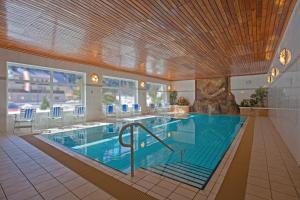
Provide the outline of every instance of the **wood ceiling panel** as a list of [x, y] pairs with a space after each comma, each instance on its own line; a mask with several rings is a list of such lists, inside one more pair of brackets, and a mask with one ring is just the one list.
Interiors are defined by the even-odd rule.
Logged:
[[263, 73], [267, 71], [274, 55], [295, 4], [297, 0], [139, 0], [105, 0], [101, 1], [97, 0], [86, 1], [34, 0], [17, 1], [13, 0], [1, 0], [0, 5], [0, 24], [0, 47], [6, 48], [49, 57], [88, 64], [170, 80], [178, 80]]

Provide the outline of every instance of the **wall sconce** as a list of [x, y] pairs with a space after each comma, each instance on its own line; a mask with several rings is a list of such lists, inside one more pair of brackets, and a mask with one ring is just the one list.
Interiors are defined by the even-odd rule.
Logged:
[[285, 48], [280, 51], [279, 60], [282, 65], [287, 65], [291, 60], [292, 54], [291, 56], [291, 51], [286, 48]]
[[143, 88], [145, 88], [145, 82], [143, 81], [140, 82], [140, 87]]
[[274, 78], [278, 76], [280, 72], [278, 68], [274, 67], [273, 67], [271, 71], [271, 74]]
[[267, 81], [269, 84], [273, 82], [273, 76], [272, 75], [268, 75], [267, 80]]
[[169, 92], [171, 90], [171, 86], [169, 84], [167, 88], [168, 90]]
[[90, 75], [91, 81], [94, 83], [98, 83], [99, 79], [99, 78], [98, 74], [94, 73]]

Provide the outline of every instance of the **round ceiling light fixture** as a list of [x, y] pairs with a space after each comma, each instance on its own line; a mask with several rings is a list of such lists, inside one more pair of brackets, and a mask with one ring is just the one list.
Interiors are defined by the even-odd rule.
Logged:
[[291, 60], [292, 55], [290, 50], [286, 48], [284, 48], [280, 51], [279, 60], [282, 65], [287, 65]]

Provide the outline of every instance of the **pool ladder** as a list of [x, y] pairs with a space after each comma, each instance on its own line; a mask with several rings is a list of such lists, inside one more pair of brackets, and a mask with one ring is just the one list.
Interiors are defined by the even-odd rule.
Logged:
[[[137, 122], [133, 122], [133, 123], [126, 124], [126, 125], [122, 127], [119, 133], [119, 141], [121, 145], [125, 147], [129, 147], [131, 152], [130, 158], [131, 162], [131, 175], [133, 178], [134, 174], [134, 133], [133, 129], [135, 126], [139, 126], [140, 127], [157, 140], [172, 152], [174, 152], [176, 151], [172, 148], [158, 137], [148, 129], [141, 123]], [[130, 128], [130, 143], [128, 144], [123, 142], [123, 136], [122, 138], [124, 131], [128, 128]], [[182, 155], [181, 156], [182, 158]]]

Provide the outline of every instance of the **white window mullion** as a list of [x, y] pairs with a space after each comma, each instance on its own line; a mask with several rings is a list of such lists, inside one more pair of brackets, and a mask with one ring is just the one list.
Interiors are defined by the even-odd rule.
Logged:
[[53, 106], [53, 71], [50, 71], [50, 108], [54, 107]]
[[86, 101], [85, 103], [86, 99], [86, 91], [85, 93], [86, 89], [85, 87], [86, 81], [86, 76], [83, 76], [83, 79], [81, 80], [83, 80], [81, 84], [81, 104], [85, 106], [86, 106]]

